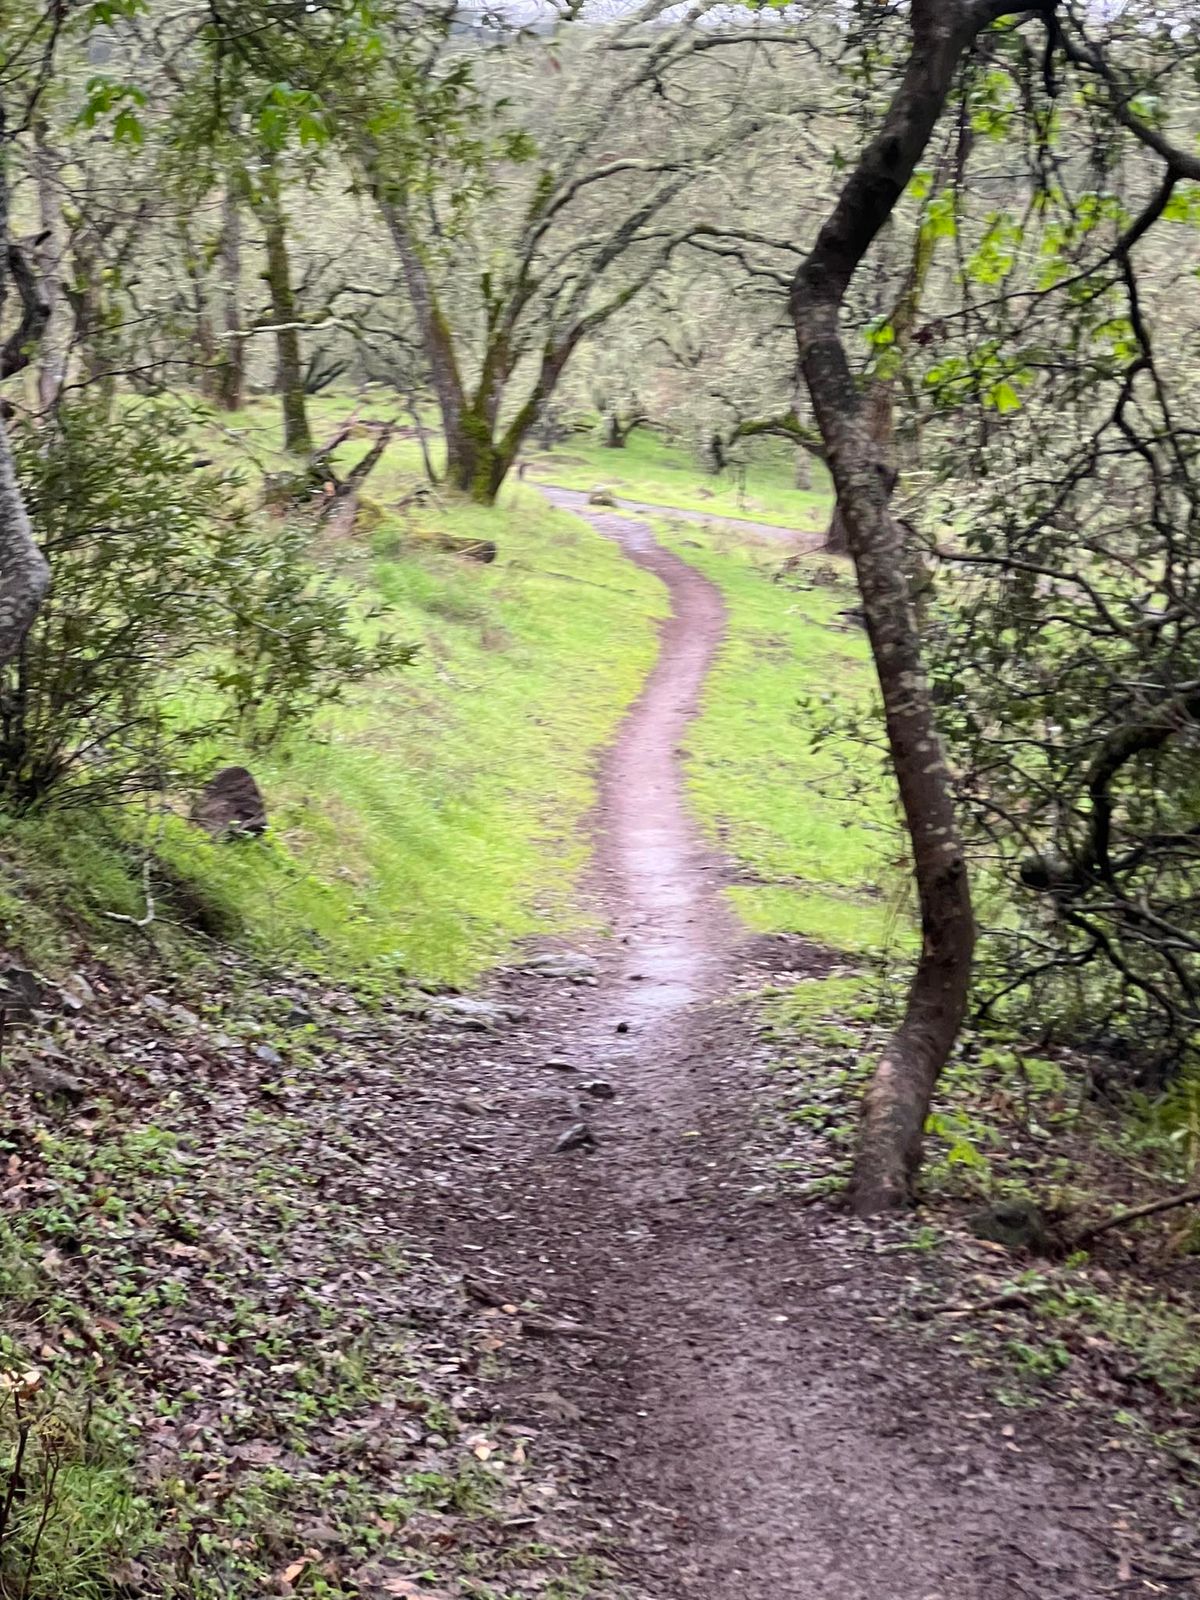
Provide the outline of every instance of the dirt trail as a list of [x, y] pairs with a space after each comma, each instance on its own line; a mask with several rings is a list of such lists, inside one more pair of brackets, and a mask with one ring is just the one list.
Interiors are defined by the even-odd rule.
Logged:
[[[702, 525], [726, 525], [744, 534], [770, 542], [786, 544], [798, 549], [816, 549], [822, 545], [826, 536], [826, 529], [803, 530], [727, 513], [721, 510], [693, 511], [663, 504], [629, 499], [623, 495], [617, 495], [619, 510], [636, 517], [644, 517]], [[561, 507], [587, 516], [590, 512], [588, 493], [538, 481], [537, 486], [546, 497]]]
[[[1099, 1535], [1079, 1527], [1092, 1494], [1074, 1475], [1065, 1442], [1060, 1466], [1053, 1418], [1023, 1415], [1007, 1436], [981, 1393], [964, 1386], [963, 1365], [931, 1348], [913, 1351], [889, 1325], [903, 1282], [887, 1237], [778, 1201], [755, 1119], [753, 1062], [761, 1048], [735, 991], [739, 977], [786, 966], [814, 977], [829, 959], [810, 945], [748, 940], [718, 898], [722, 870], [697, 836], [685, 808], [679, 746], [723, 634], [721, 596], [703, 576], [657, 545], [645, 523], [622, 514], [588, 510], [589, 521], [667, 585], [672, 605], [657, 664], [604, 767], [599, 812], [599, 891], [617, 938], [594, 988], [563, 986], [540, 1001], [509, 1052], [532, 1088], [511, 1087], [505, 1104], [519, 1143], [467, 1226], [496, 1280], [556, 1304], [611, 1334], [603, 1344], [554, 1351], [513, 1402], [530, 1405], [530, 1385], [552, 1383], [576, 1411], [598, 1502], [614, 1509], [621, 1563], [637, 1596], [739, 1595], [739, 1600], [1009, 1600], [1025, 1595], [1078, 1600], [1103, 1593], [1115, 1570]], [[554, 1151], [555, 1136], [584, 1116], [600, 1142], [595, 1150]], [[609, 1080], [617, 1098], [594, 1102], [571, 1087], [586, 1073]], [[569, 1076], [539, 1069], [565, 1056], [581, 1070]], [[551, 495], [577, 510], [577, 496]]]

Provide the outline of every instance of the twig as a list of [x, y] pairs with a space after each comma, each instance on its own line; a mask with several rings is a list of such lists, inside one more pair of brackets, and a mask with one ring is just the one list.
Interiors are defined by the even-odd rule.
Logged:
[[141, 919], [125, 914], [107, 912], [103, 913], [106, 918], [129, 925], [142, 931], [147, 928], [155, 921], [155, 904], [150, 885], [150, 877], [151, 865], [149, 857], [144, 859], [142, 875], [146, 909], [145, 915]]
[[[522, 1328], [530, 1333], [571, 1337], [587, 1340], [607, 1341], [613, 1334], [578, 1323], [520, 1310], [518, 1305], [516, 1316]], [[518, 1304], [515, 1297], [509, 1296], [476, 1279], [464, 1277], [462, 1283], [468, 1296], [488, 1306], [501, 1309]]]
[[1001, 1309], [1014, 1309], [1027, 1308], [1031, 1303], [1033, 1291], [1009, 1287], [981, 1300], [969, 1303], [949, 1302], [929, 1307], [914, 1306], [910, 1312], [916, 1320], [928, 1320], [941, 1315], [961, 1317]]
[[1077, 1246], [1111, 1230], [1118, 1228], [1127, 1223], [1144, 1217], [1161, 1213], [1189, 1204], [1200, 1203], [1200, 1187], [1115, 1213], [1107, 1218], [1084, 1228], [1072, 1236], [1071, 1245]]

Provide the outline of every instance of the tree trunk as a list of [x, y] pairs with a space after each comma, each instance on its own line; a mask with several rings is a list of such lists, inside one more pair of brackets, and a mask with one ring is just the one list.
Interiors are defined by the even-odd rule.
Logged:
[[966, 1007], [975, 932], [965, 860], [957, 830], [950, 779], [940, 742], [905, 573], [901, 534], [888, 506], [893, 473], [878, 457], [871, 425], [841, 341], [838, 317], [852, 276], [913, 175], [946, 101], [966, 47], [990, 15], [954, 0], [912, 0], [913, 47], [903, 78], [878, 134], [863, 152], [792, 285], [792, 307], [801, 364], [825, 445], [859, 586], [882, 695], [890, 750], [910, 839], [921, 915], [922, 948], [900, 1027], [885, 1049], [864, 1099], [852, 1188], [854, 1209], [863, 1216], [912, 1204], [921, 1157], [923, 1132], [936, 1082], [956, 1039]]
[[241, 277], [241, 212], [235, 179], [231, 176], [226, 179], [222, 201], [222, 222], [219, 254], [222, 278], [222, 318], [224, 330], [217, 370], [216, 400], [225, 411], [238, 411], [243, 404], [245, 375], [245, 340], [242, 334]]
[[292, 285], [290, 261], [278, 173], [273, 161], [267, 160], [262, 172], [261, 209], [265, 232], [264, 240], [267, 258], [267, 270], [264, 275], [269, 290], [277, 353], [276, 389], [282, 401], [285, 449], [290, 453], [306, 457], [312, 454], [313, 444], [308, 420], [296, 301]]
[[[4, 422], [0, 415], [0, 669], [16, 658], [47, 592], [50, 578], [49, 566], [36, 544], [16, 476]], [[4, 104], [0, 99], [0, 316], [7, 296], [9, 223], [6, 155], [6, 125]]]
[[835, 499], [834, 505], [822, 550], [828, 554], [846, 555], [850, 553], [849, 535], [845, 517], [843, 515], [840, 500]]
[[81, 227], [73, 237], [71, 284], [64, 291], [71, 305], [75, 323], [73, 341], [80, 351], [90, 399], [110, 412], [115, 396], [114, 334], [120, 320], [115, 311], [106, 303], [102, 288], [102, 270], [94, 242]]
[[614, 410], [606, 413], [603, 444], [606, 448], [617, 449], [624, 449], [626, 441], [626, 436], [621, 427], [618, 415]]
[[61, 285], [61, 276], [65, 251], [63, 217], [58, 183], [57, 160], [48, 144], [46, 124], [39, 118], [34, 123], [33, 165], [40, 217], [41, 237], [37, 252], [37, 267], [40, 297], [48, 309], [48, 319], [40, 339], [37, 378], [39, 410], [50, 411], [56, 404], [67, 374], [70, 340]]

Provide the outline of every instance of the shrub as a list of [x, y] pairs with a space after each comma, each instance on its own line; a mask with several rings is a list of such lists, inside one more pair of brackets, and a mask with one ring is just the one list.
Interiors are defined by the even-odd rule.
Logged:
[[254, 520], [237, 476], [196, 464], [186, 410], [173, 403], [143, 402], [113, 417], [86, 400], [63, 408], [53, 432], [19, 424], [13, 432], [18, 471], [37, 536], [52, 565], [53, 591], [19, 658], [0, 680], [0, 795], [12, 809], [129, 797], [189, 776], [200, 746], [227, 738], [261, 747], [364, 676], [410, 661], [413, 651], [379, 632], [376, 614], [357, 608], [350, 594], [311, 568], [303, 528]]

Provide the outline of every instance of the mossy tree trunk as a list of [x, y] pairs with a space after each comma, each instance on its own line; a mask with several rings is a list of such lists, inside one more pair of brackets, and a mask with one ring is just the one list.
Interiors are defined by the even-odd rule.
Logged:
[[277, 356], [276, 390], [281, 399], [285, 448], [290, 453], [306, 457], [312, 454], [313, 442], [307, 412], [297, 301], [292, 284], [286, 220], [277, 165], [271, 157], [263, 165], [258, 202], [263, 225], [267, 268], [263, 275], [268, 287]]
[[583, 338], [631, 301], [649, 275], [624, 286], [605, 304], [584, 311], [588, 296], [578, 289], [574, 297], [579, 308], [545, 333], [533, 379], [524, 399], [502, 422], [501, 410], [516, 368], [534, 354], [517, 330], [538, 289], [531, 256], [502, 288], [486, 276], [482, 285], [487, 321], [477, 384], [466, 385], [454, 333], [443, 310], [416, 231], [402, 199], [368, 167], [376, 200], [397, 252], [441, 417], [446, 450], [446, 483], [480, 503], [493, 504], [526, 439], [550, 402], [563, 371]]

